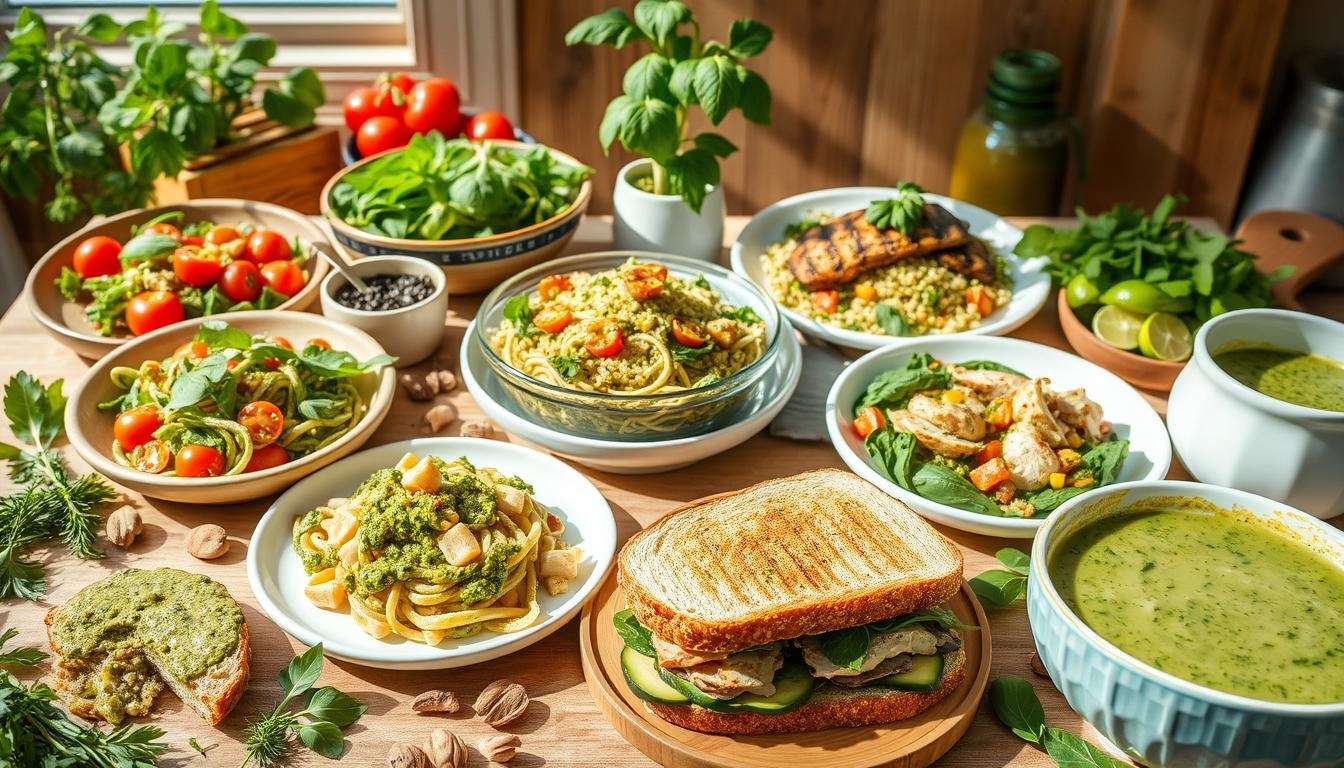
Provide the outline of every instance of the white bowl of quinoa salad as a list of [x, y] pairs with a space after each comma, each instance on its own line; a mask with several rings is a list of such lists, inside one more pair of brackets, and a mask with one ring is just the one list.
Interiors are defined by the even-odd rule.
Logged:
[[[969, 232], [998, 257], [998, 278], [988, 285], [946, 268], [930, 256], [909, 258], [867, 271], [837, 289], [839, 303], [832, 312], [821, 309], [788, 269], [788, 257], [794, 244], [785, 234], [788, 228], [806, 220], [824, 218], [866, 208], [872, 201], [896, 196], [896, 189], [881, 187], [848, 187], [815, 191], [787, 198], [762, 210], [751, 219], [731, 247], [731, 269], [757, 285], [777, 302], [783, 315], [798, 329], [809, 335], [844, 347], [872, 350], [908, 337], [953, 334], [1004, 335], [1021, 326], [1040, 310], [1050, 295], [1050, 279], [1043, 259], [1023, 260], [1010, 253], [1023, 233], [994, 214], [967, 203], [925, 192], [924, 201], [940, 205], [965, 222]], [[982, 291], [985, 298], [980, 308], [967, 304], [967, 291]], [[981, 309], [992, 305], [992, 311], [982, 315]]]

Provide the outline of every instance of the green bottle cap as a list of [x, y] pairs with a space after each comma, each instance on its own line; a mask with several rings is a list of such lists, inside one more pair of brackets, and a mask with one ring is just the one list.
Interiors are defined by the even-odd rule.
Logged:
[[1037, 124], [1049, 122], [1058, 116], [1058, 96], [1061, 66], [1058, 58], [1048, 52], [1028, 49], [1010, 49], [997, 54], [992, 64], [985, 92], [985, 110], [992, 119], [1021, 124]]

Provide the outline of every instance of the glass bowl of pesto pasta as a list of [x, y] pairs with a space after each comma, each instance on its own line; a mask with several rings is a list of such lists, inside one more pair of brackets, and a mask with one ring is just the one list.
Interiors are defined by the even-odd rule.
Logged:
[[630, 251], [615, 251], [567, 257], [530, 269], [501, 284], [486, 299], [475, 324], [475, 337], [493, 374], [503, 382], [508, 395], [524, 413], [553, 428], [584, 437], [625, 441], [661, 440], [702, 434], [732, 422], [742, 404], [772, 368], [780, 347], [781, 322], [774, 304], [752, 283], [718, 266], [670, 255]]
[[256, 311], [231, 314], [227, 319], [198, 318], [147, 334], [114, 351], [93, 366], [73, 391], [64, 417], [72, 446], [96, 471], [146, 496], [190, 503], [231, 503], [277, 493], [314, 470], [344, 456], [363, 444], [386, 416], [394, 396], [394, 358], [387, 356], [379, 343], [362, 331], [310, 313]]

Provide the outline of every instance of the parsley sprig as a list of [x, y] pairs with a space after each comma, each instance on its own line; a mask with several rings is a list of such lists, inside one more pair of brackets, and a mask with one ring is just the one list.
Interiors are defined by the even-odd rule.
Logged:
[[[292, 749], [295, 735], [307, 747], [327, 758], [340, 758], [344, 748], [341, 729], [355, 722], [367, 710], [368, 706], [329, 686], [311, 689], [320, 676], [323, 664], [323, 645], [319, 643], [293, 659], [280, 674], [278, 680], [284, 694], [273, 711], [251, 721], [243, 730], [246, 735], [244, 767], [265, 768], [278, 764]], [[288, 703], [311, 690], [306, 705], [299, 712], [288, 709]]]
[[872, 201], [864, 214], [864, 219], [878, 229], [894, 229], [908, 235], [923, 221], [925, 201], [922, 194], [924, 190], [915, 183], [907, 181], [901, 181], [896, 184], [897, 197]]
[[0, 442], [0, 460], [8, 460], [10, 477], [25, 487], [0, 499], [0, 599], [18, 597], [35, 601], [45, 589], [44, 565], [23, 557], [28, 546], [58, 537], [75, 556], [86, 559], [103, 557], [93, 542], [100, 519], [96, 507], [116, 496], [112, 488], [95, 473], [71, 480], [54, 444], [63, 431], [63, 418], [66, 402], [60, 379], [47, 386], [22, 370], [4, 386], [3, 409], [14, 435], [27, 447]]

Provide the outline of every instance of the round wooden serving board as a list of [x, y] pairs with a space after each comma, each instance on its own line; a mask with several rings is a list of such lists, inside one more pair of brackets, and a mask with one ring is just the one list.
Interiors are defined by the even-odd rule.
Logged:
[[585, 678], [599, 709], [626, 740], [664, 768], [776, 768], [787, 765], [814, 768], [870, 768], [876, 766], [919, 768], [930, 765], [954, 745], [969, 728], [988, 684], [991, 656], [991, 638], [984, 610], [965, 581], [959, 594], [947, 604], [962, 622], [980, 627], [980, 631], [961, 631], [967, 658], [966, 681], [945, 698], [915, 718], [886, 725], [797, 733], [746, 735], [705, 734], [676, 726], [650, 713], [626, 685], [618, 658], [624, 644], [613, 627], [612, 616], [627, 606], [624, 590], [618, 585], [614, 568], [582, 615], [580, 626], [581, 660]]

